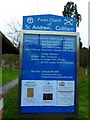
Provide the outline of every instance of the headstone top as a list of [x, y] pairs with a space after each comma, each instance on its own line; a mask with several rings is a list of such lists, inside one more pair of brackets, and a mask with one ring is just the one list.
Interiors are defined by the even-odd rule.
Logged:
[[33, 30], [48, 31], [55, 31], [70, 32], [76, 32], [76, 19], [74, 18], [72, 18], [60, 16], [48, 14], [44, 15], [37, 15], [27, 16], [23, 16], [23, 30]]

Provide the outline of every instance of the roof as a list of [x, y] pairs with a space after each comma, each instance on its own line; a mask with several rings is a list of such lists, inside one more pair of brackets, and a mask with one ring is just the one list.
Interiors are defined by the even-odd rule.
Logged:
[[19, 50], [17, 50], [17, 49], [10, 41], [0, 30], [0, 40], [2, 43], [2, 54], [19, 54]]

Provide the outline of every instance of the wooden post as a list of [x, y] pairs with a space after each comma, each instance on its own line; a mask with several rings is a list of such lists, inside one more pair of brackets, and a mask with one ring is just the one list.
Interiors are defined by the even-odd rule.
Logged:
[[0, 120], [2, 119], [3, 109], [3, 96], [0, 92]]

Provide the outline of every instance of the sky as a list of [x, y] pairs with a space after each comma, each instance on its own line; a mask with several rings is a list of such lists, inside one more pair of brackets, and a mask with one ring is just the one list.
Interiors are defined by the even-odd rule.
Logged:
[[90, 1], [86, 0], [70, 0], [70, 1], [68, 0], [1, 0], [0, 3], [1, 4], [0, 7], [0, 31], [1, 31], [5, 34], [7, 33], [8, 29], [7, 23], [10, 23], [12, 19], [13, 20], [19, 21], [20, 24], [22, 24], [22, 17], [24, 16], [31, 15], [29, 16], [33, 15], [50, 14], [58, 15], [62, 16], [62, 12], [64, 9], [64, 5], [66, 5], [66, 3], [71, 1], [77, 4], [77, 9], [79, 14], [81, 14], [82, 18], [82, 20], [80, 24], [79, 28], [77, 28], [77, 32], [81, 33], [80, 34], [81, 40], [83, 44], [83, 47], [88, 47], [88, 2]]

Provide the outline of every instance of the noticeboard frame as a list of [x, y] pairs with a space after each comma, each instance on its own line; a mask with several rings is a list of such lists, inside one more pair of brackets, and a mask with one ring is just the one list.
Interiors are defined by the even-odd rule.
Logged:
[[[23, 30], [21, 34], [20, 50], [19, 63], [20, 67], [19, 65], [19, 77], [18, 92], [19, 90], [18, 97], [19, 101], [18, 106], [18, 114], [19, 118], [74, 118], [78, 116], [78, 94], [79, 78], [79, 33], [77, 32], [65, 32], [49, 31], [38, 31], [34, 30], [36, 31], [28, 30]], [[76, 108], [75, 113], [20, 113], [21, 105], [21, 87], [22, 75], [21, 77], [22, 69], [22, 64], [23, 48], [23, 36], [24, 34], [37, 35], [50, 35], [65, 36], [72, 36], [76, 37], [76, 77], [75, 88], [76, 92], [75, 90], [76, 97], [75, 102], [76, 100]]]

